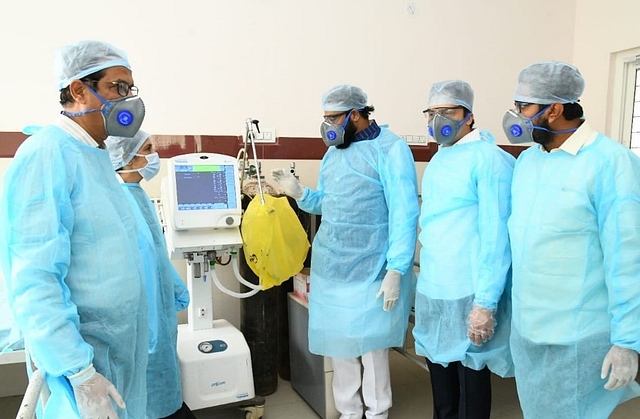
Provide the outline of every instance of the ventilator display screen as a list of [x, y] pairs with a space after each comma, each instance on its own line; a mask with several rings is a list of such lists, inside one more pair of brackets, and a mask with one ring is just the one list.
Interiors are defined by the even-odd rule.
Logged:
[[176, 164], [175, 169], [176, 190], [178, 211], [188, 211], [226, 209], [233, 209], [238, 208], [237, 196], [235, 188], [234, 166], [213, 164], [206, 165], [182, 164]]

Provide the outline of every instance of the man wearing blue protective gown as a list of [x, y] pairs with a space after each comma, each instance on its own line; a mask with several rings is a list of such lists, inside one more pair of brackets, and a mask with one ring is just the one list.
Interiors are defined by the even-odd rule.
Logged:
[[414, 280], [413, 263], [417, 234], [418, 202], [415, 164], [410, 149], [400, 137], [368, 118], [374, 107], [367, 106], [367, 96], [360, 88], [341, 84], [328, 91], [322, 99], [325, 121], [320, 129], [323, 139], [330, 147], [322, 160], [316, 191], [302, 187], [288, 171], [276, 170], [271, 173], [288, 195], [297, 199], [298, 206], [305, 211], [322, 215], [322, 221], [313, 242], [312, 251], [309, 305], [309, 348], [311, 352], [331, 358], [333, 363], [333, 392], [336, 407], [343, 419], [380, 418], [387, 418], [392, 403], [387, 348], [403, 345], [412, 303]]
[[[108, 134], [122, 128], [108, 121], [111, 110], [129, 111], [142, 103], [134, 95], [133, 78], [125, 53], [103, 42], [84, 41], [56, 50], [55, 69], [63, 112], [53, 124], [44, 126], [22, 144], [5, 174], [0, 202], [0, 262], [4, 273], [9, 301], [17, 324], [24, 336], [29, 365], [44, 371], [51, 394], [45, 405], [40, 407], [38, 418], [100, 418], [145, 419], [148, 321], [142, 262], [136, 239], [130, 232], [137, 229], [135, 217], [120, 186], [114, 177], [109, 155], [102, 145]], [[131, 128], [137, 131], [138, 121], [129, 120]], [[134, 98], [131, 103], [123, 104], [123, 97]]]
[[512, 213], [509, 223], [513, 263], [513, 313], [511, 343], [518, 393], [525, 418], [607, 418], [618, 404], [640, 394], [640, 386], [634, 380], [637, 372], [640, 344], [640, 160], [628, 149], [593, 129], [584, 119], [579, 99], [584, 89], [584, 80], [576, 68], [566, 63], [550, 61], [533, 64], [520, 71], [515, 94], [515, 108], [506, 114], [503, 123], [506, 134], [512, 142], [534, 141], [538, 143], [522, 153], [516, 162], [512, 188]]
[[148, 133], [140, 130], [133, 138], [119, 137], [108, 137], [105, 144], [110, 156], [113, 168], [118, 174], [118, 178], [134, 211], [138, 227], [138, 244], [141, 251], [144, 265], [149, 314], [149, 356], [147, 368], [147, 403], [146, 418], [151, 419], [186, 419], [195, 418], [182, 399], [180, 371], [177, 354], [177, 312], [185, 309], [189, 303], [189, 294], [185, 285], [169, 258], [164, 235], [154, 207], [149, 197], [140, 184], [143, 178], [148, 181], [157, 175], [160, 168], [160, 159], [151, 142]]
[[515, 158], [496, 146], [491, 132], [474, 129], [473, 90], [469, 84], [460, 80], [447, 80], [432, 85], [425, 115], [429, 122], [429, 133], [439, 144], [438, 150], [425, 169], [422, 184], [422, 207], [419, 222], [421, 230], [420, 271], [416, 293], [414, 334], [417, 354], [425, 356], [429, 368], [434, 404], [434, 419], [488, 419], [491, 411], [491, 371], [503, 377], [513, 375], [509, 344], [510, 320], [510, 287], [509, 283], [510, 253], [507, 228], [507, 221], [510, 211], [510, 187]]

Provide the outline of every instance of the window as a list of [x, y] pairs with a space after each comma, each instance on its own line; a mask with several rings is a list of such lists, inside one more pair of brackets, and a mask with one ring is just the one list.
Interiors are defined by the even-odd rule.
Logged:
[[634, 95], [632, 109], [632, 117], [630, 137], [630, 147], [640, 154], [640, 67], [635, 67], [635, 82]]
[[613, 81], [610, 99], [610, 112], [607, 127], [611, 137], [640, 155], [640, 47], [618, 52], [612, 55], [614, 67]]

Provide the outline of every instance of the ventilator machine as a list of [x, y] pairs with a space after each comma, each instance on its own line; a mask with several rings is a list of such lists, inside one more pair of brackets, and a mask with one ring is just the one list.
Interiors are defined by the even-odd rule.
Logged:
[[[229, 294], [240, 298], [256, 294], [261, 288], [243, 279], [238, 271], [237, 251], [243, 246], [239, 227], [242, 213], [239, 169], [236, 158], [224, 155], [209, 153], [195, 153], [172, 157], [168, 162], [168, 175], [162, 180], [162, 199], [161, 210], [169, 255], [173, 259], [186, 259], [188, 264], [187, 283], [191, 298], [188, 310], [188, 324], [179, 325], [177, 350], [182, 376], [182, 390], [185, 403], [194, 410], [252, 399], [255, 396], [250, 351], [243, 334], [225, 319], [213, 320], [212, 282]], [[236, 278], [251, 290], [247, 293], [241, 294], [225, 289], [216, 275], [215, 263], [223, 258], [230, 257]]]

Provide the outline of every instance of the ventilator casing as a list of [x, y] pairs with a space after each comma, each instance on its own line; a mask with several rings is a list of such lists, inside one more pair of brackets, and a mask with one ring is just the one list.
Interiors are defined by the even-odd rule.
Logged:
[[181, 371], [183, 399], [188, 406], [194, 410], [244, 401], [255, 397], [250, 350], [242, 333], [226, 320], [213, 320], [212, 288], [215, 276], [215, 259], [235, 253], [243, 245], [239, 229], [242, 211], [240, 197], [240, 184], [236, 159], [230, 156], [208, 153], [194, 153], [172, 157], [168, 163], [168, 175], [162, 181], [162, 216], [169, 255], [173, 259], [187, 259], [187, 284], [190, 295], [190, 303], [188, 309], [188, 324], [178, 325], [177, 353]]
[[178, 356], [181, 370], [183, 399], [188, 406], [193, 410], [233, 403], [250, 399], [255, 396], [250, 352], [247, 344], [241, 332], [224, 319], [213, 320], [213, 328], [204, 330], [192, 330], [186, 325], [178, 325]]

